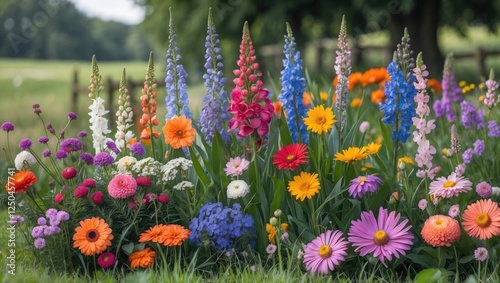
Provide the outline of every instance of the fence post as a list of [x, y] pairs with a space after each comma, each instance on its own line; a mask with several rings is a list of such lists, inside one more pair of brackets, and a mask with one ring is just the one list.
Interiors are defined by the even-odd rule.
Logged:
[[113, 105], [114, 93], [115, 87], [113, 81], [110, 77], [108, 77], [106, 82], [108, 95], [108, 109], [110, 114], [109, 119], [109, 123], [110, 127], [114, 127], [114, 116]]
[[478, 77], [485, 77], [486, 73], [485, 56], [486, 58], [485, 53], [482, 49], [483, 48], [477, 48], [477, 49], [474, 54], [477, 64], [477, 67]]
[[71, 87], [71, 111], [77, 114], [78, 110], [77, 103], [79, 90], [78, 79], [78, 73], [77, 69], [74, 69], [73, 72]]

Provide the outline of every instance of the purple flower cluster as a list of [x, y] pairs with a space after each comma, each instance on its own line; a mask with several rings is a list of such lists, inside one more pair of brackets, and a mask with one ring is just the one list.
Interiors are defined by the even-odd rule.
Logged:
[[476, 108], [473, 104], [468, 102], [464, 100], [460, 104], [462, 114], [461, 117], [461, 121], [463, 125], [466, 129], [474, 129], [474, 125], [478, 129], [483, 129], [484, 127], [484, 121], [485, 111], [476, 109]]
[[479, 139], [475, 141], [473, 145], [473, 148], [469, 148], [464, 151], [462, 155], [462, 157], [464, 161], [465, 164], [468, 164], [472, 162], [474, 155], [481, 156], [483, 153], [485, 149], [485, 144], [483, 140], [479, 140]]
[[82, 143], [79, 139], [73, 138], [69, 138], [64, 140], [63, 140], [60, 145], [61, 150], [63, 150], [68, 153], [78, 151], [82, 149]]
[[137, 142], [131, 145], [130, 146], [130, 151], [135, 155], [139, 157], [141, 157], [145, 155], [145, 149], [141, 142]]
[[94, 158], [90, 153], [86, 152], [85, 152], [81, 154], [79, 158], [81, 158], [79, 159], [83, 161], [88, 165], [93, 165], [94, 163]]
[[21, 140], [19, 144], [20, 149], [22, 150], [26, 150], [30, 149], [33, 143], [30, 138], [26, 138], [22, 140]]
[[476, 155], [481, 156], [483, 153], [485, 148], [485, 144], [483, 140], [479, 140], [479, 139], [475, 141], [473, 145], [474, 146], [473, 153]]
[[40, 138], [39, 136], [38, 142], [41, 144], [46, 144], [49, 140], [50, 139], [46, 136], [41, 136]]
[[34, 243], [35, 248], [40, 249], [45, 248], [46, 244], [45, 238], [57, 234], [61, 232], [61, 228], [59, 226], [61, 221], [65, 221], [69, 220], [69, 213], [63, 210], [59, 211], [53, 208], [51, 208], [46, 211], [45, 216], [47, 217], [39, 217], [37, 221], [38, 226], [33, 227], [31, 231], [32, 238], [35, 238]]
[[13, 131], [15, 127], [14, 126], [11, 122], [5, 122], [1, 125], [1, 129], [4, 131], [8, 132]]
[[500, 137], [500, 128], [498, 124], [495, 120], [490, 120], [488, 123], [488, 137]]
[[119, 154], [121, 152], [116, 145], [115, 142], [111, 141], [107, 141], [106, 143], [106, 147], [110, 150], [114, 152], [115, 154]]
[[453, 64], [453, 58], [451, 54], [446, 57], [443, 73], [443, 78], [441, 83], [443, 91], [441, 100], [435, 100], [433, 107], [436, 117], [446, 116], [448, 121], [452, 121], [456, 119], [456, 116], [454, 112], [452, 103], [460, 102], [464, 99], [460, 88], [457, 84], [454, 77]]
[[57, 151], [56, 154], [56, 159], [63, 159], [67, 158], [68, 155], [66, 151], [61, 149]]
[[103, 166], [107, 166], [113, 164], [114, 160], [114, 159], [109, 153], [105, 152], [100, 152], [95, 155], [93, 159], [93, 163], [94, 165], [102, 167]]
[[23, 224], [24, 222], [24, 218], [22, 216], [18, 215], [13, 215], [8, 222], [9, 224], [13, 225], [17, 225], [19, 226]]

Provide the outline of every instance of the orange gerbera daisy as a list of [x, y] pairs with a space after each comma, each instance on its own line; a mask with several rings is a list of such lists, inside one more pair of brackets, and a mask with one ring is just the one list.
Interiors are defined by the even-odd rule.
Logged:
[[482, 240], [489, 239], [495, 236], [500, 235], [500, 208], [498, 207], [498, 203], [494, 202], [490, 199], [485, 200], [483, 199], [476, 202], [468, 206], [463, 215], [463, 225], [464, 229], [469, 236], [478, 238]]
[[13, 191], [16, 194], [27, 191], [29, 187], [35, 184], [37, 180], [37, 179], [34, 173], [28, 170], [23, 170], [25, 171], [20, 171], [8, 178], [8, 181], [5, 187], [8, 193]]
[[377, 105], [385, 102], [386, 96], [383, 90], [381, 89], [375, 89], [377, 90], [372, 91], [370, 97], [371, 102]]
[[178, 224], [170, 224], [165, 227], [164, 232], [164, 240], [163, 244], [166, 246], [181, 246], [183, 242], [183, 241], [187, 239], [191, 233], [191, 231]]
[[79, 248], [81, 252], [85, 255], [89, 256], [101, 253], [106, 250], [108, 246], [111, 246], [111, 240], [115, 237], [111, 234], [112, 230], [104, 220], [99, 218], [94, 217], [86, 220], [80, 221], [80, 226], [75, 229], [75, 233], [73, 236], [74, 243], [73, 246], [75, 248]]
[[152, 227], [145, 231], [145, 232], [141, 233], [140, 237], [139, 242], [143, 243], [148, 241], [162, 243], [165, 241], [165, 231], [167, 226], [163, 224], [159, 224]]
[[187, 118], [183, 115], [179, 117], [175, 116], [167, 121], [166, 119], [166, 123], [162, 128], [165, 138], [165, 142], [175, 149], [183, 148], [184, 147], [188, 147], [192, 145], [195, 139], [195, 131], [192, 125], [192, 120]]
[[147, 268], [151, 266], [153, 264], [156, 254], [156, 252], [152, 250], [149, 246], [144, 249], [139, 251], [137, 251], [133, 253], [129, 256], [130, 266], [133, 270], [139, 267], [143, 268]]
[[348, 79], [349, 83], [348, 86], [348, 90], [351, 90], [359, 84], [361, 83], [363, 76], [364, 75], [360, 72], [355, 72], [351, 74]]
[[384, 82], [390, 79], [390, 77], [388, 71], [384, 68], [371, 68], [363, 73], [363, 76], [361, 80], [362, 85], [365, 86], [371, 84], [383, 83]]

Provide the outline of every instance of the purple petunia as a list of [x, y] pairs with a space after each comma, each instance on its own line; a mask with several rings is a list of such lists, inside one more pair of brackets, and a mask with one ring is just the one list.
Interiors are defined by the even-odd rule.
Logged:
[[11, 122], [5, 122], [1, 125], [1, 129], [4, 131], [8, 132], [13, 131], [15, 127], [14, 126]]
[[30, 149], [33, 143], [30, 138], [26, 138], [22, 140], [21, 140], [19, 144], [20, 149], [22, 150], [26, 150]]
[[360, 176], [352, 180], [348, 188], [350, 196], [356, 198], [361, 198], [362, 196], [368, 192], [375, 193], [378, 189], [378, 185], [382, 184], [382, 179], [381, 179], [375, 175], [370, 175], [366, 176]]
[[93, 164], [97, 166], [108, 166], [113, 164], [114, 160], [114, 159], [109, 153], [105, 152], [100, 152], [95, 155], [93, 160]]

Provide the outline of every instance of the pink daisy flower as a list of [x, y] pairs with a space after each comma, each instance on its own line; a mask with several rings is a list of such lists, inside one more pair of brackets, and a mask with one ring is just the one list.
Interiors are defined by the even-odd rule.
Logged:
[[468, 191], [472, 189], [472, 183], [466, 178], [462, 176], [458, 176], [455, 172], [452, 172], [447, 178], [443, 177], [438, 178], [432, 182], [430, 184], [429, 194], [435, 197], [449, 198], [457, 196], [460, 193]]
[[108, 191], [109, 195], [113, 198], [125, 198], [133, 195], [136, 191], [137, 187], [137, 183], [135, 179], [131, 175], [123, 174], [118, 174], [109, 182], [108, 187]]
[[224, 172], [229, 176], [233, 176], [235, 177], [240, 175], [247, 169], [249, 165], [249, 161], [243, 158], [239, 157], [234, 157], [236, 158], [230, 158], [226, 165], [226, 168], [224, 168]]
[[356, 252], [360, 252], [360, 256], [364, 256], [373, 252], [373, 257], [378, 257], [384, 265], [386, 260], [392, 260], [393, 254], [397, 259], [401, 255], [405, 255], [406, 251], [410, 250], [414, 236], [408, 232], [411, 228], [411, 225], [407, 225], [409, 220], [403, 220], [400, 224], [399, 221], [401, 216], [393, 211], [389, 213], [387, 209], [380, 207], [377, 220], [372, 211], [368, 212], [362, 212], [360, 220], [352, 221], [352, 225], [349, 230], [348, 239], [353, 245]]
[[422, 211], [426, 209], [428, 205], [428, 201], [426, 199], [422, 199], [418, 202], [418, 206]]
[[361, 198], [362, 196], [368, 192], [375, 193], [378, 189], [378, 185], [382, 184], [382, 179], [381, 179], [375, 175], [371, 174], [373, 175], [361, 176], [360, 176], [352, 180], [351, 181], [348, 190], [351, 197], [356, 198]]
[[452, 205], [449, 209], [448, 215], [453, 218], [457, 217], [460, 213], [460, 209], [459, 204], [454, 204], [456, 205]]
[[333, 271], [336, 266], [340, 265], [340, 262], [344, 261], [347, 255], [347, 247], [348, 243], [344, 238], [341, 231], [337, 230], [333, 231], [329, 230], [321, 234], [315, 239], [306, 245], [304, 257], [303, 261], [307, 270], [316, 273], [318, 272], [326, 275], [329, 271]]

